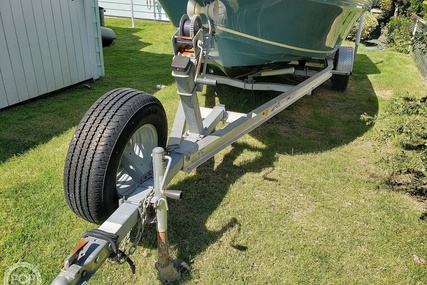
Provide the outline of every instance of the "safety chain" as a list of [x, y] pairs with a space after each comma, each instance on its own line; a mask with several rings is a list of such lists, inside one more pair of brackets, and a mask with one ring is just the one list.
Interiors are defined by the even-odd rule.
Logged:
[[[145, 197], [143, 201], [142, 200], [139, 207], [138, 207], [140, 218], [137, 224], [136, 233], [135, 237], [133, 241], [131, 241], [131, 234], [134, 230], [129, 231], [125, 238], [123, 239], [122, 246], [119, 250], [124, 253], [122, 255], [118, 255], [114, 258], [110, 260], [112, 263], [121, 264], [128, 262], [129, 256], [135, 252], [137, 247], [141, 240], [143, 235], [144, 225], [148, 218], [147, 210], [151, 203], [152, 199], [154, 196], [154, 191], [155, 190], [151, 189], [150, 193]], [[132, 245], [128, 248], [129, 243]]]

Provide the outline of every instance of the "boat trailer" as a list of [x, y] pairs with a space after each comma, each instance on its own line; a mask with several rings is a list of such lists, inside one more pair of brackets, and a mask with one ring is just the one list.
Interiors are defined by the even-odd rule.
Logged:
[[[322, 65], [320, 69], [297, 63], [278, 70], [266, 70], [250, 76], [243, 80], [210, 74], [206, 72], [209, 61], [209, 46], [213, 33], [211, 26], [203, 28], [199, 15], [191, 19], [185, 15], [178, 30], [172, 38], [174, 53], [172, 64], [172, 74], [176, 81], [180, 101], [167, 143], [167, 124], [164, 110], [160, 102], [154, 97], [138, 90], [123, 88], [110, 91], [95, 102], [78, 126], [68, 152], [64, 174], [65, 195], [70, 206], [75, 213], [86, 220], [100, 224], [99, 228], [86, 232], [78, 244], [65, 260], [58, 276], [52, 281], [51, 285], [85, 284], [108, 258], [121, 263], [127, 262], [134, 272], [135, 266], [129, 256], [135, 250], [125, 250], [120, 247], [128, 238], [133, 228], [140, 237], [145, 223], [157, 223], [158, 260], [156, 264], [161, 282], [172, 282], [180, 279], [180, 272], [190, 268], [183, 260], [174, 260], [169, 255], [167, 230], [168, 208], [167, 199], [181, 199], [182, 193], [177, 190], [167, 190], [167, 186], [179, 171], [190, 172], [223, 149], [250, 132], [298, 100], [332, 77], [338, 89], [345, 89], [352, 70], [354, 58], [354, 48], [341, 46], [336, 54], [321, 60]], [[214, 85], [223, 84], [247, 90], [268, 90], [282, 92], [278, 96], [246, 114], [229, 111], [221, 104], [210, 109], [199, 107], [197, 95], [203, 85]], [[295, 86], [276, 83], [257, 82], [255, 78], [291, 74], [307, 76], [304, 81]], [[224, 127], [218, 128], [219, 122], [224, 122]]]

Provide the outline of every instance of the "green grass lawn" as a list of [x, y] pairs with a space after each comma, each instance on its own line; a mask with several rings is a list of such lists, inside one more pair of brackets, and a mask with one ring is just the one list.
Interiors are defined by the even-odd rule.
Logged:
[[[398, 96], [423, 97], [427, 88], [411, 57], [390, 51], [369, 51], [361, 48], [347, 90], [343, 93], [332, 91], [328, 82], [234, 144], [228, 147], [190, 174], [180, 173], [168, 188], [184, 190], [184, 200], [170, 202], [169, 238], [173, 257], [182, 258], [192, 266], [191, 273], [184, 277], [182, 284], [427, 284], [427, 267], [414, 262], [413, 255], [427, 258], [426, 223], [422, 218], [426, 211], [425, 203], [403, 192], [392, 191], [385, 182], [393, 170], [387, 159], [400, 151], [391, 140], [384, 140], [384, 131], [396, 117], [389, 112], [391, 103]], [[165, 23], [137, 21], [135, 29], [130, 28], [130, 20], [108, 18], [105, 23], [117, 33], [116, 45], [104, 49], [106, 76], [98, 81], [81, 84], [46, 97], [0, 111], [0, 271], [0, 278], [15, 262], [27, 262], [37, 266], [46, 285], [59, 273], [61, 263], [78, 242], [84, 231], [97, 227], [80, 219], [68, 208], [63, 194], [62, 173], [69, 142], [80, 119], [93, 102], [107, 91], [119, 87], [132, 87], [151, 93], [160, 99], [166, 110], [171, 126], [178, 103], [178, 97], [170, 67], [172, 56], [170, 40], [174, 28]], [[155, 226], [149, 225], [139, 248], [133, 256], [136, 266], [136, 274], [132, 275], [128, 267], [106, 263], [88, 284], [157, 284]], [[225, 104], [228, 110], [247, 111], [274, 96], [270, 93], [245, 92], [222, 86], [208, 88], [199, 95], [201, 105], [212, 106], [217, 103]], [[376, 118], [375, 124], [366, 124], [361, 115]], [[157, 90], [156, 84], [167, 85], [165, 89]]]

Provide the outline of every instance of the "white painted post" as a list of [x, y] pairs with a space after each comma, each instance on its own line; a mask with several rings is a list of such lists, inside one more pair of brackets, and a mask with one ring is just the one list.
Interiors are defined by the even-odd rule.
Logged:
[[361, 35], [363, 29], [363, 25], [365, 18], [365, 13], [363, 13], [360, 19], [358, 28], [356, 36], [355, 45], [354, 57], [352, 58], [355, 60], [358, 49], [360, 43]]
[[132, 28], [136, 27], [135, 26], [134, 19], [134, 4], [133, 0], [131, 0], [131, 14]]

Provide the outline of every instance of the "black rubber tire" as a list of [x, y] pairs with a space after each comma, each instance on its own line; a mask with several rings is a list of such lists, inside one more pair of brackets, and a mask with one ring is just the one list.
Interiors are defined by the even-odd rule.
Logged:
[[338, 91], [345, 91], [348, 85], [350, 75], [343, 75], [333, 74], [331, 78], [332, 85], [332, 89]]
[[116, 188], [118, 168], [126, 145], [134, 133], [145, 125], [154, 126], [157, 137], [157, 146], [165, 147], [167, 139], [167, 118], [163, 107], [159, 100], [148, 94], [134, 89], [123, 88], [110, 91], [97, 100], [87, 112], [79, 124], [71, 141], [66, 159], [64, 171], [64, 190], [67, 201], [70, 207], [77, 215], [90, 222], [101, 224], [118, 208], [119, 195]]

